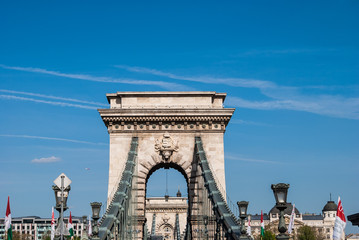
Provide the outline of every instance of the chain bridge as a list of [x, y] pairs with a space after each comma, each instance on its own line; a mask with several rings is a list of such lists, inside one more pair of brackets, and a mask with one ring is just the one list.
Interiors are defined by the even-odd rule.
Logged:
[[[108, 130], [110, 141], [109, 179], [107, 208], [99, 223], [99, 230], [98, 235], [101, 240], [108, 239], [232, 239], [248, 239], [247, 235], [241, 232], [240, 222], [237, 218], [237, 207], [226, 197], [225, 184], [224, 156], [223, 135], [235, 109], [222, 107], [227, 94], [212, 92], [120, 92], [106, 95], [110, 105], [110, 109], [100, 109], [99, 112]], [[161, 215], [162, 219], [155, 213], [149, 216], [146, 194], [147, 182], [152, 173], [161, 168], [173, 168], [179, 171], [185, 178], [187, 185], [187, 209], [185, 221], [180, 220], [184, 217], [176, 210], [177, 204], [173, 204], [172, 215]], [[159, 235], [159, 229], [164, 226], [165, 234]], [[169, 209], [162, 206], [162, 212]]]

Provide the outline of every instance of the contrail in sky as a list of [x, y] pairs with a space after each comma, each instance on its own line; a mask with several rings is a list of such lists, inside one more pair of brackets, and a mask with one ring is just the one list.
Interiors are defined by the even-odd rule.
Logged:
[[60, 106], [67, 107], [72, 107], [86, 109], [97, 110], [97, 107], [84, 105], [68, 103], [64, 102], [58, 102], [43, 100], [31, 98], [22, 97], [18, 96], [10, 95], [0, 95], [0, 98], [5, 99], [12, 99], [26, 101], [41, 103], [47, 104]]
[[77, 99], [60, 97], [48, 95], [41, 94], [28, 92], [17, 91], [4, 89], [0, 89], [0, 92], [2, 92], [16, 94], [20, 94], [30, 96], [45, 98], [57, 100], [60, 100], [74, 102], [83, 103], [87, 104], [100, 106], [104, 106], [108, 107], [109, 106], [108, 104], [98, 103], [99, 102], [86, 101]]
[[191, 88], [184, 85], [170, 82], [160, 81], [141, 80], [135, 79], [124, 79], [120, 78], [102, 77], [94, 76], [83, 74], [71, 74], [48, 70], [39, 68], [26, 67], [8, 66], [0, 63], [0, 68], [15, 70], [19, 71], [39, 73], [44, 74], [62, 77], [76, 79], [96, 82], [113, 83], [117, 83], [137, 85], [149, 85], [156, 86], [171, 90], [175, 89], [180, 90], [189, 90], [193, 88]]
[[47, 137], [41, 136], [23, 135], [22, 135], [4, 134], [0, 134], [0, 137], [4, 137], [19, 138], [37, 139], [48, 140], [59, 141], [68, 142], [85, 144], [96, 145], [107, 145], [109, 144], [103, 143], [97, 143], [85, 141], [70, 139], [63, 138]]

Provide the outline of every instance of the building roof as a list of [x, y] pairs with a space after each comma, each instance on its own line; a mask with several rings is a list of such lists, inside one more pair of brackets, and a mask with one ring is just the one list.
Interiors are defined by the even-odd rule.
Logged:
[[303, 220], [323, 220], [323, 215], [307, 214], [303, 214], [302, 217]]
[[[292, 209], [293, 209], [293, 205], [290, 203], [286, 203], [287, 208], [284, 210], [284, 214], [291, 215]], [[275, 205], [270, 211], [269, 214], [279, 214], [280, 212], [276, 207]], [[295, 210], [295, 214], [300, 214], [299, 210], [296, 207]]]
[[328, 201], [324, 207], [322, 211], [337, 211], [337, 204], [333, 201]]
[[[253, 215], [249, 215], [251, 216], [251, 220], [260, 220], [261, 219], [261, 215], [260, 214], [257, 214]], [[268, 214], [263, 214], [263, 220], [269, 220], [269, 218]]]

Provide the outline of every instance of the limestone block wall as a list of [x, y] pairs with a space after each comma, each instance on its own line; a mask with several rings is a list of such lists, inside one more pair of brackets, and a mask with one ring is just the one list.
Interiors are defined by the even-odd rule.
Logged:
[[132, 203], [136, 212], [139, 230], [143, 229], [145, 222], [150, 220], [146, 214], [146, 184], [149, 177], [156, 169], [164, 167], [172, 167], [180, 171], [186, 179], [188, 184], [188, 205], [192, 224], [202, 224], [196, 218], [200, 219], [203, 212], [201, 208], [205, 193], [203, 179], [195, 155], [195, 137], [200, 136], [210, 165], [218, 186], [224, 197], [226, 187], [225, 176], [223, 136], [227, 125], [235, 109], [224, 108], [223, 104], [226, 94], [213, 92], [120, 92], [113, 94], [107, 94], [110, 105], [110, 109], [100, 109], [99, 111], [110, 136], [110, 148], [108, 194], [108, 203], [110, 202], [116, 189], [126, 162], [132, 137], [138, 137], [138, 147], [136, 163], [136, 170], [133, 181], [133, 189], [132, 194], [135, 196]]

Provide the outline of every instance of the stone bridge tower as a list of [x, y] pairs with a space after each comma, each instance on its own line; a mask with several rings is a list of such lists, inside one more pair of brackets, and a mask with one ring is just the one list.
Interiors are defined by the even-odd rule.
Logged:
[[109, 181], [108, 186], [108, 203], [111, 199], [121, 177], [130, 147], [132, 137], [138, 137], [137, 172], [134, 179], [136, 186], [133, 191], [136, 196], [135, 210], [141, 226], [145, 223], [146, 184], [150, 175], [159, 168], [174, 168], [181, 172], [187, 181], [190, 220], [192, 225], [196, 224], [195, 216], [199, 215], [201, 208], [200, 198], [204, 188], [200, 170], [194, 156], [195, 136], [201, 137], [205, 151], [218, 185], [221, 189], [223, 196], [225, 196], [225, 176], [223, 136], [227, 125], [234, 111], [232, 108], [224, 108], [223, 103], [227, 94], [212, 92], [120, 92], [106, 95], [110, 105], [110, 109], [99, 109], [100, 114], [108, 130], [110, 137]]

